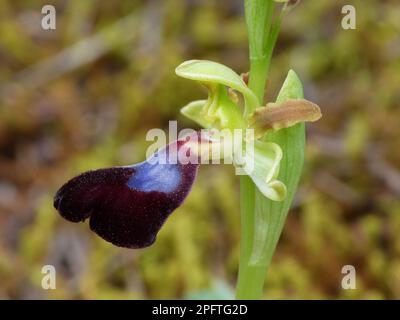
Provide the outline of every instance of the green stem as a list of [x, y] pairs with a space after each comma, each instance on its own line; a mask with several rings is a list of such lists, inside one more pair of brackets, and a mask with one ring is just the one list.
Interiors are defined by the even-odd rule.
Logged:
[[258, 299], [261, 297], [266, 273], [264, 267], [255, 266], [249, 264], [252, 252], [253, 244], [253, 238], [255, 222], [254, 207], [255, 201], [255, 187], [251, 179], [247, 176], [241, 176], [240, 181], [240, 192], [241, 214], [241, 232], [240, 255], [238, 281], [237, 283], [236, 294], [237, 299]]
[[263, 57], [261, 58], [250, 59], [250, 69], [249, 88], [255, 93], [258, 98], [261, 106], [264, 99], [264, 93], [269, 65], [269, 59]]
[[[256, 187], [252, 181], [248, 176], [241, 176], [240, 181], [241, 225], [241, 236], [240, 253], [239, 270], [236, 294], [236, 299], [260, 299], [262, 295], [266, 272], [267, 265], [263, 263], [255, 265], [249, 263], [253, 249], [255, 218]], [[273, 0], [246, 0], [245, 5], [246, 20], [249, 34], [250, 70], [249, 88], [256, 94], [261, 105], [264, 100], [264, 95], [266, 80], [272, 54], [273, 46], [266, 42], [270, 37], [269, 33], [272, 25], [272, 16], [274, 5]]]
[[[268, 135], [268, 141], [273, 141], [282, 147], [283, 155], [279, 179], [286, 184], [288, 192], [286, 200], [280, 202], [270, 201], [256, 187], [249, 177], [243, 176], [240, 180], [241, 221], [241, 238], [239, 271], [236, 296], [239, 299], [261, 299], [267, 270], [269, 266], [282, 230], [287, 213], [294, 196], [302, 169], [304, 154], [304, 124], [300, 124], [290, 128], [281, 130], [276, 133]], [[277, 40], [284, 11], [283, 9], [273, 23], [274, 2], [270, 0], [245, 0], [245, 7], [246, 19], [249, 35], [250, 71], [249, 88], [255, 93], [261, 105], [264, 101], [264, 91], [273, 51]], [[284, 84], [278, 97], [279, 101], [291, 98], [302, 98], [302, 92], [301, 83], [294, 72], [289, 72], [288, 77]], [[252, 255], [256, 250], [259, 256], [255, 259]]]

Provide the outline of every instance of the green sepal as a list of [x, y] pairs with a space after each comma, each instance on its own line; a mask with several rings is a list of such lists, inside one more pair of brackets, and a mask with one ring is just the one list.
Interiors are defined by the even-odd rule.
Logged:
[[277, 178], [279, 171], [280, 162], [282, 158], [282, 151], [278, 144], [254, 140], [247, 143], [253, 143], [253, 148], [245, 148], [245, 164], [241, 168], [253, 181], [261, 193], [266, 197], [274, 201], [282, 201], [286, 196], [286, 186], [280, 181]]
[[213, 126], [214, 121], [206, 117], [205, 112], [204, 114], [203, 109], [204, 107], [207, 102], [207, 100], [197, 100], [191, 102], [182, 108], [181, 108], [180, 112], [185, 116], [198, 124], [202, 127], [205, 128], [212, 128]]
[[[245, 102], [245, 107], [253, 110], [259, 106], [258, 99], [248, 87], [241, 77], [230, 68], [222, 64], [216, 62], [205, 60], [189, 60], [178, 66], [175, 71], [178, 76], [200, 82], [208, 88], [210, 92], [210, 98], [218, 89], [218, 85], [222, 85], [233, 89], [239, 92], [243, 95]], [[215, 110], [211, 106], [213, 101], [209, 101], [209, 106], [211, 110]]]

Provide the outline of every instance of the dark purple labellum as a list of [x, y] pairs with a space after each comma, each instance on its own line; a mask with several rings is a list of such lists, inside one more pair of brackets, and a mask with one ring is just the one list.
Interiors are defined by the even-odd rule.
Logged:
[[[130, 248], [142, 248], [150, 245], [155, 241], [157, 233], [172, 211], [179, 207], [189, 193], [197, 172], [198, 164], [182, 164], [169, 161], [163, 164], [146, 161], [135, 165], [123, 167], [115, 167], [85, 172], [75, 177], [62, 186], [55, 195], [54, 206], [65, 219], [74, 222], [80, 222], [90, 217], [90, 228], [104, 239], [118, 246]], [[185, 141], [178, 141], [175, 145], [175, 150], [169, 146], [155, 154], [153, 158], [179, 151], [185, 145]]]

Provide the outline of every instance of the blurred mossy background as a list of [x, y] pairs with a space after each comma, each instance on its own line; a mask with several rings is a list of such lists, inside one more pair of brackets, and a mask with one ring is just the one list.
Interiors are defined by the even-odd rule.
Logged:
[[[90, 231], [87, 223], [73, 224], [63, 220], [52, 207], [52, 197], [60, 185], [73, 176], [87, 169], [129, 164], [143, 160], [149, 142], [145, 141], [146, 132], [153, 128], [168, 129], [168, 120], [177, 120], [180, 128], [197, 127], [179, 114], [180, 107], [192, 100], [204, 97], [205, 92], [192, 82], [179, 79], [173, 69], [186, 59], [211, 59], [228, 65], [240, 73], [248, 70], [247, 40], [242, 0], [153, 0], [149, 1], [39, 0], [12, 1], [2, 0], [0, 7], [0, 298], [62, 298], [71, 299], [126, 298], [172, 298], [224, 296], [235, 286], [239, 249], [239, 227], [238, 179], [231, 166], [202, 166], [193, 190], [183, 206], [173, 214], [162, 229], [155, 244], [145, 250], [131, 250], [114, 247]], [[304, 82], [305, 96], [322, 107], [323, 120], [308, 126], [307, 159], [301, 184], [267, 277], [264, 298], [354, 298], [387, 299], [400, 298], [400, 6], [399, 0], [304, 1], [285, 19], [274, 56], [267, 91], [268, 100], [273, 100], [289, 68], [293, 68]], [[52, 3], [57, 9], [57, 30], [41, 30], [41, 7]], [[341, 29], [341, 7], [352, 3], [357, 9], [357, 30]], [[43, 290], [41, 268], [47, 264], [55, 265], [57, 272], [57, 290]], [[357, 290], [341, 289], [342, 267], [349, 264], [355, 266], [357, 273]]]

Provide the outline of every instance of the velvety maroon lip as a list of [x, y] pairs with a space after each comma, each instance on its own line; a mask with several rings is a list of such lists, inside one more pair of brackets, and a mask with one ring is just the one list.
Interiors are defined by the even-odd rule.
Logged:
[[54, 206], [63, 218], [72, 222], [80, 222], [89, 219], [90, 228], [102, 238], [117, 246], [131, 248], [142, 248], [151, 245], [155, 240], [158, 232], [168, 217], [176, 208], [180, 206], [190, 191], [196, 175], [198, 164], [151, 164], [146, 161], [135, 165], [126, 167], [114, 167], [84, 172], [65, 183], [57, 192], [54, 198]]

